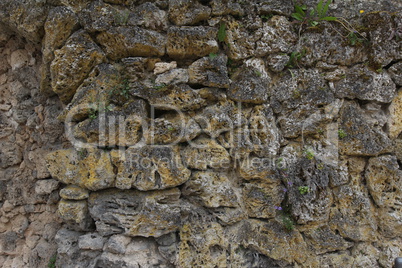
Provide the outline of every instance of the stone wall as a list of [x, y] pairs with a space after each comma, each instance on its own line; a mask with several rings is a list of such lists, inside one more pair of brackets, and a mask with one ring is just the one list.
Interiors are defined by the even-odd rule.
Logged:
[[[0, 149], [0, 267], [146, 267], [391, 267], [394, 258], [402, 255], [402, 162], [402, 23], [401, 4], [398, 0], [336, 2], [329, 6], [328, 15], [337, 17], [336, 22], [318, 18], [296, 21], [292, 1], [199, 1], [193, 0], [147, 1], [116, 0], [90, 1], [83, 0], [21, 1], [0, 2], [0, 108], [1, 112]], [[304, 2], [308, 8], [316, 7], [317, 2], [310, 0]]]

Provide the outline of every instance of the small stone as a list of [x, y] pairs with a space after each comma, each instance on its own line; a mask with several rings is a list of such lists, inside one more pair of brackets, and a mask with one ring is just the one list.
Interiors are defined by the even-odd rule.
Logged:
[[189, 79], [188, 69], [173, 69], [157, 76], [155, 83], [159, 85], [172, 85], [176, 84], [187, 83]]
[[393, 100], [392, 101], [390, 106], [389, 107], [389, 116], [388, 120], [389, 134], [390, 138], [393, 139], [397, 138], [402, 132], [402, 90], [399, 90], [397, 94]]
[[169, 63], [167, 62], [159, 62], [155, 63], [154, 74], [159, 74], [164, 73], [168, 71], [176, 68], [177, 66], [177, 65], [176, 61], [173, 61]]
[[227, 88], [229, 87], [229, 80], [227, 66], [227, 56], [221, 54], [219, 55], [210, 55], [212, 56], [202, 58], [192, 63], [189, 67], [189, 82], [192, 84], [199, 84], [210, 87]]
[[57, 181], [53, 179], [48, 179], [50, 180], [40, 180], [35, 183], [35, 191], [38, 195], [42, 195], [49, 194], [55, 190], [58, 189], [60, 183]]
[[61, 200], [59, 203], [58, 208], [58, 212], [60, 216], [64, 221], [71, 222], [78, 224], [84, 223], [87, 220], [88, 216], [88, 209], [87, 202], [85, 201], [77, 201]]
[[395, 84], [399, 86], [402, 86], [402, 62], [399, 62], [391, 66], [388, 70], [389, 73]]
[[181, 27], [170, 27], [168, 31], [167, 54], [171, 57], [176, 59], [193, 58], [197, 58], [205, 56], [211, 53], [218, 53], [219, 47], [217, 41], [216, 42], [217, 29], [210, 27], [197, 26], [193, 27], [187, 26], [183, 26]]
[[89, 196], [88, 190], [82, 188], [74, 185], [69, 185], [64, 188], [60, 190], [60, 195], [63, 199], [76, 200], [83, 200], [88, 198]]
[[13, 71], [28, 65], [29, 61], [29, 56], [27, 51], [23, 49], [19, 49], [12, 52], [10, 60], [10, 65]]
[[126, 251], [127, 245], [130, 243], [131, 239], [130, 237], [122, 235], [114, 235], [110, 237], [105, 246], [105, 250], [112, 253], [117, 254], [124, 254]]
[[89, 250], [102, 250], [105, 240], [105, 238], [101, 236], [97, 233], [89, 233], [84, 235], [83, 235], [78, 238], [78, 246], [80, 249]]

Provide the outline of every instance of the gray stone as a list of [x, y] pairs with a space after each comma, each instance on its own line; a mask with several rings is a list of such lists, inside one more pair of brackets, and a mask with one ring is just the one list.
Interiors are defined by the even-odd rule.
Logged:
[[106, 239], [98, 234], [99, 233], [88, 233], [84, 235], [81, 235], [78, 239], [78, 246], [80, 249], [89, 250], [102, 250], [103, 248], [104, 243]]
[[363, 65], [355, 65], [346, 73], [346, 77], [335, 83], [335, 95], [339, 98], [348, 98], [352, 99], [357, 98], [363, 100], [368, 100], [389, 103], [387, 102], [391, 102], [395, 94], [396, 88], [391, 78], [387, 72], [383, 71], [379, 73], [370, 70], [367, 66]]
[[189, 74], [187, 69], [174, 69], [169, 71], [162, 74], [158, 75], [155, 81], [156, 84], [161, 85], [173, 85], [183, 83], [187, 83], [189, 79]]
[[51, 179], [47, 180], [40, 180], [35, 183], [35, 192], [40, 195], [49, 194], [55, 190], [58, 189], [60, 183], [58, 181]]
[[126, 251], [127, 245], [130, 243], [131, 239], [132, 238], [122, 235], [114, 235], [110, 237], [105, 246], [105, 251], [116, 254], [124, 254]]
[[390, 75], [395, 84], [399, 86], [402, 86], [402, 62], [398, 62], [400, 63], [393, 64], [388, 70], [388, 72]]
[[215, 56], [205, 57], [194, 62], [190, 65], [188, 70], [189, 74], [189, 82], [192, 84], [198, 84], [209, 87], [228, 88], [229, 86], [229, 82], [228, 71], [226, 66], [227, 62], [227, 56], [220, 54]]
[[83, 200], [88, 198], [89, 197], [89, 193], [88, 190], [82, 188], [74, 185], [68, 185], [68, 186], [60, 190], [60, 195], [63, 199], [76, 200]]

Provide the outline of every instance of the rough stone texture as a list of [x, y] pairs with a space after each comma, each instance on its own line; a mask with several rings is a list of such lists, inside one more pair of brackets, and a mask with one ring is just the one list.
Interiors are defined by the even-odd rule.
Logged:
[[363, 100], [368, 100], [382, 102], [391, 102], [394, 96], [396, 87], [387, 72], [381, 72], [379, 73], [369, 70], [367, 66], [361, 65], [356, 65], [350, 69], [345, 78], [335, 83], [335, 95], [339, 98], [348, 98], [352, 99], [357, 98]]
[[55, 58], [51, 65], [52, 90], [58, 94], [60, 98], [64, 103], [68, 103], [71, 100], [79, 86], [90, 72], [94, 66], [101, 63], [104, 59], [104, 54], [100, 48], [96, 44], [87, 33], [80, 31], [75, 33], [68, 39], [66, 43], [61, 49], [54, 51], [55, 55]]
[[391, 104], [389, 107], [389, 111], [390, 113], [388, 121], [389, 133], [390, 139], [394, 139], [398, 137], [402, 131], [402, 90], [399, 90], [396, 95]]
[[192, 58], [196, 58], [205, 56], [211, 53], [216, 53], [219, 49], [217, 41], [216, 42], [217, 29], [210, 27], [194, 26], [196, 27], [185, 26], [180, 27], [170, 27], [168, 31], [168, 36], [166, 50], [167, 48], [167, 53], [170, 57], [175, 59]]
[[[395, 257], [401, 255], [401, 182], [400, 72], [402, 27], [401, 2], [396, 0], [370, 1], [348, 0], [331, 2], [326, 15], [339, 17], [337, 21], [298, 22], [292, 16], [294, 8], [292, 1], [182, 0], [161, 1], [129, 0], [80, 0], [16, 1], [4, 0], [0, 5], [0, 267], [6, 267], [195, 267], [391, 267]], [[308, 14], [318, 1], [304, 0]], [[59, 98], [67, 105], [62, 109]], [[49, 88], [60, 94], [57, 98]]]
[[120, 27], [112, 28], [97, 35], [96, 39], [104, 49], [106, 54], [110, 59], [115, 60], [132, 56], [162, 56], [165, 54], [166, 38], [165, 36], [155, 31], [143, 29], [139, 27], [126, 27], [122, 26]]

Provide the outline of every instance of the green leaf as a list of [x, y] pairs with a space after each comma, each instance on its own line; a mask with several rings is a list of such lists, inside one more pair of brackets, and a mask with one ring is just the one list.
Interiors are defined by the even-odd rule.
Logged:
[[295, 5], [295, 11], [303, 17], [305, 17], [305, 12], [303, 11], [307, 8], [304, 7], [303, 9], [303, 6]]
[[292, 15], [291, 16], [297, 20], [302, 21], [305, 19], [298, 13], [292, 13]]
[[312, 21], [310, 22], [311, 26], [315, 27], [316, 26], [319, 24], [317, 21]]
[[329, 6], [332, 2], [332, 0], [328, 0], [325, 5], [322, 11], [322, 15], [321, 13], [320, 17], [323, 17], [327, 14]]
[[321, 20], [330, 21], [335, 21], [339, 19], [336, 17], [323, 17], [319, 19]]
[[218, 39], [221, 43], [222, 42], [225, 40], [226, 36], [226, 25], [225, 23], [221, 23], [218, 31]]
[[322, 8], [323, 4], [323, 0], [320, 0], [316, 7], [316, 10], [319, 17], [323, 16], [322, 15], [322, 12], [321, 14], [323, 7]]

